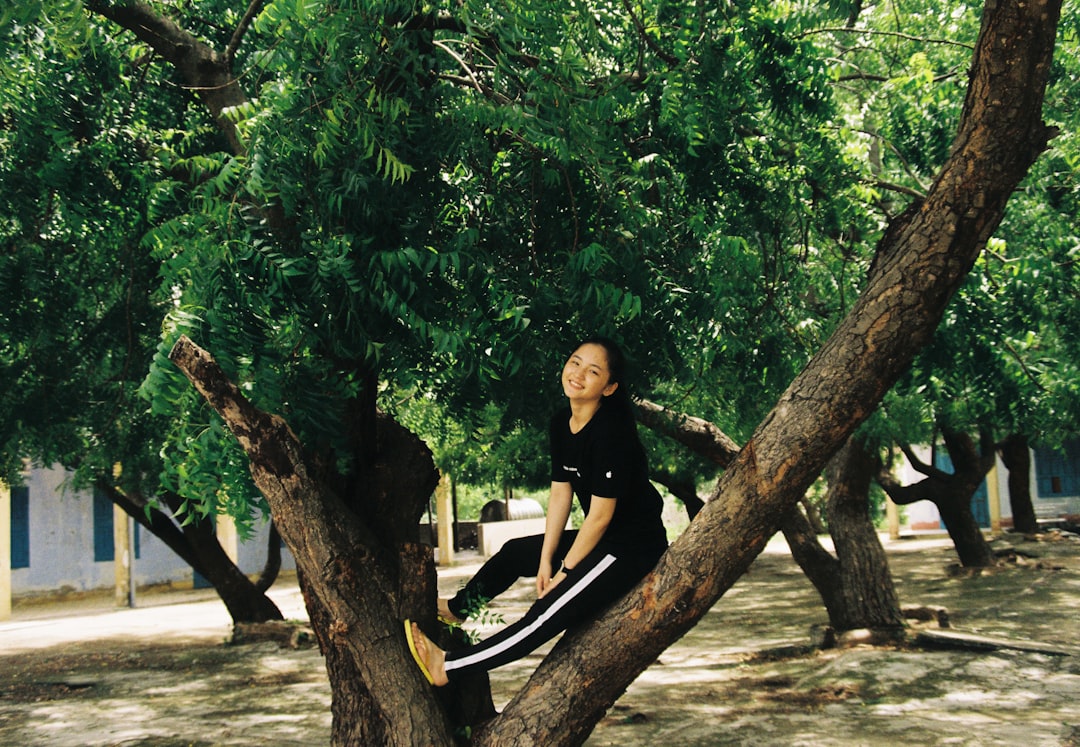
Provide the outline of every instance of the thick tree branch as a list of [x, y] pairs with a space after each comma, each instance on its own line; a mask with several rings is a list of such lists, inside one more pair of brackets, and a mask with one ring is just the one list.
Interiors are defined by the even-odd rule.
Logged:
[[729, 466], [741, 447], [712, 423], [701, 418], [669, 410], [656, 403], [643, 399], [635, 401], [635, 413], [638, 420], [649, 428], [665, 435], [684, 445], [696, 453], [707, 458], [722, 468]]

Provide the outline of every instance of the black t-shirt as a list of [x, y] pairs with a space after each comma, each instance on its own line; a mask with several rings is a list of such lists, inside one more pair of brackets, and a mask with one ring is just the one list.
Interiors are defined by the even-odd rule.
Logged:
[[614, 407], [602, 405], [585, 427], [576, 434], [570, 432], [570, 411], [568, 407], [554, 416], [550, 425], [551, 478], [553, 482], [569, 482], [584, 511], [588, 513], [592, 496], [617, 499], [614, 515], [600, 542], [600, 546], [607, 546], [616, 551], [631, 549], [646, 552], [662, 550], [668, 544], [661, 517], [662, 499], [649, 480], [646, 456], [636, 433], [636, 425], [631, 417], [621, 415]]

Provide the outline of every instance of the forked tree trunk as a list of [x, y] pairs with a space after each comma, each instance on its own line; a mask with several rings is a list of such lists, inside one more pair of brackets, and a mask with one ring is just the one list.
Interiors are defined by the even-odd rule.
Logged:
[[444, 647], [461, 644], [435, 622], [436, 578], [431, 547], [417, 542], [420, 516], [439, 478], [428, 449], [417, 437], [386, 416], [375, 417], [370, 451], [360, 479], [349, 480], [352, 499], [347, 506], [319, 475], [284, 421], [254, 408], [205, 351], [183, 336], [169, 355], [223, 419], [248, 454], [253, 478], [268, 502], [282, 537], [293, 551], [309, 617], [326, 662], [332, 693], [332, 742], [336, 745], [388, 745], [449, 744], [452, 725], [474, 725], [494, 715], [486, 676], [477, 677], [454, 688], [441, 688], [437, 700], [415, 695], [425, 683], [405, 647], [402, 620], [413, 619]]
[[896, 505], [910, 505], [922, 500], [930, 501], [935, 505], [957, 552], [961, 565], [967, 568], [993, 567], [997, 562], [992, 549], [981, 531], [972, 509], [972, 499], [994, 462], [995, 452], [989, 433], [982, 433], [979, 447], [969, 435], [948, 429], [943, 429], [944, 440], [954, 471], [946, 472], [933, 465], [921, 462], [908, 447], [904, 447], [904, 452], [912, 466], [926, 477], [920, 481], [910, 485], [901, 485], [890, 475], [882, 471], [877, 480]]
[[401, 621], [407, 616], [430, 624], [434, 615], [434, 574], [430, 548], [398, 541], [410, 525], [415, 533], [427, 497], [437, 484], [437, 474], [426, 447], [387, 417], [379, 420], [379, 437], [391, 461], [373, 461], [369, 485], [375, 495], [395, 487], [403, 491], [394, 502], [388, 492], [372, 512], [382, 514], [380, 526], [371, 526], [319, 478], [319, 468], [310, 462], [284, 420], [255, 409], [207, 353], [182, 337], [169, 355], [223, 419], [248, 454], [253, 480], [266, 498], [281, 535], [294, 554], [312, 625], [325, 655], [334, 698], [333, 740], [335, 744], [412, 745], [422, 743], [449, 744], [451, 737], [447, 719], [434, 698], [415, 697], [426, 684], [407, 653]]
[[1014, 530], [1026, 534], [1036, 534], [1039, 528], [1030, 490], [1030, 481], [1031, 459], [1027, 437], [1021, 434], [1014, 434], [1007, 437], [998, 447], [1003, 462], [1008, 471], [1008, 490]]

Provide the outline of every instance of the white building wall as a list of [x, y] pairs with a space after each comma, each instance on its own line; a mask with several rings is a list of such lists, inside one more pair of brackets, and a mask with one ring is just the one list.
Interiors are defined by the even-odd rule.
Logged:
[[[66, 482], [67, 474], [61, 469], [33, 469], [26, 480], [29, 491], [29, 567], [11, 570], [12, 596], [61, 591], [84, 591], [113, 588], [115, 584], [114, 561], [94, 561], [93, 497], [91, 491], [76, 491]], [[135, 583], [139, 586], [158, 583], [190, 584], [193, 578], [193, 570], [159, 539], [139, 525], [139, 553], [134, 562]], [[265, 564], [270, 523], [259, 519], [254, 537], [239, 546], [239, 566], [246, 574], [258, 574]], [[287, 549], [282, 549], [282, 570], [294, 570], [295, 564]]]

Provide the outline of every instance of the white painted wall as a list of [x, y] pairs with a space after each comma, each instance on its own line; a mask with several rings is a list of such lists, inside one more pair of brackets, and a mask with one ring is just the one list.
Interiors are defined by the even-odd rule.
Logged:
[[[67, 474], [60, 469], [34, 469], [29, 474], [27, 485], [29, 489], [30, 565], [26, 568], [13, 569], [11, 573], [12, 596], [59, 591], [83, 591], [113, 588], [115, 578], [113, 561], [94, 561], [93, 499], [90, 491], [75, 491], [67, 482]], [[133, 562], [137, 585], [163, 583], [191, 583], [193, 570], [162, 542], [143, 527], [139, 527], [139, 557]], [[269, 524], [260, 520], [255, 536], [239, 545], [239, 566], [246, 574], [257, 574], [265, 564]], [[287, 549], [282, 550], [282, 570], [292, 570], [296, 566]]]

